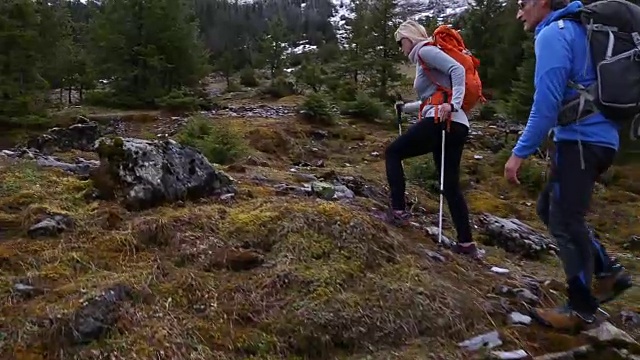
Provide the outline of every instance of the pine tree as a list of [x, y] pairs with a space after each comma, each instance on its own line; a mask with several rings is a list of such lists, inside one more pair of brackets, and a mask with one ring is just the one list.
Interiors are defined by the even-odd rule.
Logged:
[[518, 74], [517, 69], [522, 62], [523, 58], [523, 42], [532, 42], [523, 28], [522, 22], [516, 19], [514, 15], [518, 10], [517, 0], [509, 0], [500, 13], [497, 14], [495, 20], [499, 26], [495, 37], [497, 42], [493, 47], [493, 64], [487, 71], [491, 87], [495, 90], [498, 98], [511, 93], [512, 79], [517, 78]]
[[367, 56], [367, 65], [372, 69], [372, 73], [369, 79], [369, 87], [375, 90], [376, 95], [382, 99], [386, 99], [389, 95], [389, 88], [402, 78], [397, 68], [398, 61], [402, 59], [398, 50], [398, 45], [394, 37], [394, 33], [401, 22], [401, 20], [398, 15], [398, 0], [378, 0], [373, 2], [369, 20], [371, 38], [370, 36], [369, 56]]
[[481, 65], [478, 70], [479, 74], [486, 88], [497, 86], [491, 72], [495, 67], [497, 58], [505, 56], [505, 54], [498, 52], [496, 48], [500, 45], [502, 34], [504, 30], [496, 15], [501, 13], [504, 6], [500, 0], [477, 0], [465, 16], [463, 35], [465, 44], [480, 61]]
[[523, 62], [518, 68], [518, 79], [513, 82], [511, 95], [507, 101], [507, 107], [509, 115], [516, 121], [526, 123], [529, 115], [534, 93], [534, 83], [533, 79], [535, 70], [535, 57], [533, 40], [529, 39], [523, 43]]
[[282, 71], [285, 58], [285, 46], [288, 39], [284, 23], [281, 17], [277, 17], [269, 22], [266, 34], [262, 42], [262, 54], [269, 68], [271, 77], [273, 80]]
[[353, 19], [347, 21], [345, 30], [346, 34], [346, 49], [344, 50], [342, 64], [342, 72], [351, 78], [354, 88], [359, 89], [360, 80], [366, 67], [365, 63], [367, 56], [366, 50], [368, 45], [369, 38], [371, 34], [368, 25], [368, 4], [366, 0], [353, 0], [351, 4], [354, 15]]
[[194, 87], [207, 71], [206, 63], [207, 58], [198, 36], [198, 26], [187, 0], [108, 0], [103, 3], [103, 9], [92, 25], [92, 50], [99, 75], [104, 79], [112, 78], [113, 91], [120, 96], [128, 96], [122, 101], [153, 105], [157, 99], [167, 95], [172, 91], [185, 87]]
[[0, 54], [0, 115], [0, 123], [15, 122], [20, 117], [30, 115], [41, 114], [44, 109], [46, 96], [47, 84], [40, 73], [42, 44], [39, 39], [39, 26], [38, 5], [31, 0], [5, 0], [0, 2], [0, 49], [4, 49]]

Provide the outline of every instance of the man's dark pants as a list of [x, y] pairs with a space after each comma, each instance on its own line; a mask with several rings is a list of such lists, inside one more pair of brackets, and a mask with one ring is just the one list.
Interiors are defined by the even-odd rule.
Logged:
[[580, 148], [578, 142], [563, 141], [555, 143], [555, 150], [552, 156], [550, 178], [538, 200], [537, 211], [540, 218], [547, 226], [551, 234], [555, 239], [560, 250], [560, 255], [568, 282], [569, 304], [572, 309], [586, 313], [595, 313], [599, 305], [591, 292], [591, 284], [594, 271], [599, 272], [606, 270], [609, 260], [604, 248], [594, 237], [586, 222], [586, 214], [589, 208], [593, 189], [597, 178], [611, 166], [616, 154], [615, 149], [582, 142], [582, 157], [584, 161], [584, 169], [582, 165]]

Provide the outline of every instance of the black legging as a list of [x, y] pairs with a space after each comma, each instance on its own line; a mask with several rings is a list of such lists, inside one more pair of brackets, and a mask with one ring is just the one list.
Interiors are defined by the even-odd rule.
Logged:
[[[432, 152], [439, 176], [441, 165], [441, 147], [442, 133], [440, 125], [435, 123], [433, 117], [423, 119], [411, 127], [388, 146], [385, 151], [387, 180], [390, 188], [392, 205], [393, 210], [405, 210], [405, 178], [402, 164], [402, 160]], [[453, 121], [445, 139], [444, 184], [444, 193], [460, 243], [470, 243], [472, 239], [468, 207], [459, 185], [460, 163], [463, 150], [469, 130], [467, 126]]]

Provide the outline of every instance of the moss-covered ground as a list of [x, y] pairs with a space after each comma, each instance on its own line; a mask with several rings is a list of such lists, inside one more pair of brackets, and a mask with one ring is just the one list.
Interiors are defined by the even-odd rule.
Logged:
[[[164, 206], [140, 212], [128, 212], [116, 202], [85, 199], [84, 191], [92, 187], [91, 180], [81, 180], [56, 170], [41, 169], [26, 161], [0, 163], [0, 330], [0, 359], [271, 359], [342, 358], [471, 359], [457, 348], [456, 342], [498, 327], [508, 348], [522, 348], [536, 354], [567, 349], [581, 343], [581, 338], [549, 331], [538, 326], [518, 327], [506, 325], [505, 312], [496, 311], [492, 288], [527, 274], [543, 279], [563, 279], [559, 260], [549, 257], [536, 263], [488, 246], [486, 262], [512, 270], [508, 278], [488, 272], [489, 266], [443, 252], [444, 263], [425, 255], [424, 249], [436, 250], [435, 244], [418, 230], [393, 228], [372, 216], [371, 208], [385, 200], [361, 198], [340, 202], [277, 193], [268, 181], [255, 181], [256, 174], [275, 183], [301, 181], [290, 169], [295, 161], [324, 160], [324, 167], [298, 171], [317, 174], [333, 171], [342, 175], [357, 175], [385, 195], [384, 146], [395, 137], [393, 126], [361, 123], [347, 118], [331, 128], [314, 127], [291, 116], [279, 119], [241, 118], [219, 118], [245, 139], [249, 153], [235, 164], [222, 167], [237, 180], [239, 192], [230, 202], [206, 200]], [[535, 192], [506, 184], [502, 178], [502, 160], [476, 144], [477, 137], [465, 152], [463, 181], [472, 212], [516, 217], [539, 229], [544, 229], [535, 216]], [[640, 272], [634, 253], [622, 247], [631, 235], [640, 234], [639, 188], [633, 182], [639, 170], [632, 166], [615, 168], [606, 186], [599, 186], [590, 217], [610, 248], [635, 275]], [[116, 284], [126, 284], [138, 294], [118, 310], [114, 328], [99, 340], [83, 345], [68, 345], [57, 331], [57, 325], [90, 298]], [[29, 239], [25, 231], [46, 214], [66, 214], [74, 220], [73, 227], [56, 238]], [[640, 288], [634, 288], [607, 308], [618, 325], [620, 309], [634, 309], [640, 299]], [[437, 196], [412, 184], [407, 193], [429, 212], [437, 214]], [[15, 290], [16, 283], [30, 284], [40, 291], [27, 297]], [[145, 121], [134, 126], [133, 136], [153, 131], [153, 122]], [[329, 132], [328, 139], [309, 142], [315, 129]], [[542, 170], [543, 162], [530, 165]], [[534, 189], [538, 181], [529, 179]], [[447, 221], [447, 235], [452, 235]]]

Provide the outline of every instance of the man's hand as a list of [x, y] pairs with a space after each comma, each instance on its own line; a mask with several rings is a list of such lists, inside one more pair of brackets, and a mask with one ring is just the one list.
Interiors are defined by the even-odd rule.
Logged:
[[519, 185], [520, 183], [517, 177], [518, 171], [524, 159], [520, 158], [513, 154], [512, 154], [508, 160], [505, 165], [504, 172], [504, 176], [509, 182], [514, 183]]

